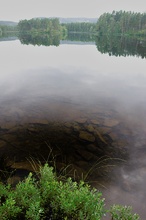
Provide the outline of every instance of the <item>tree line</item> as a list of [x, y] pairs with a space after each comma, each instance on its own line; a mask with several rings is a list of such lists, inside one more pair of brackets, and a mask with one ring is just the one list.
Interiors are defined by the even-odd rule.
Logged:
[[57, 18], [37, 18], [35, 19], [25, 20], [21, 20], [18, 24], [18, 29], [20, 32], [24, 32], [29, 31], [29, 32], [38, 31], [48, 33], [56, 33], [61, 32], [65, 33], [72, 32], [78, 32], [92, 33], [95, 31], [96, 23], [84, 22], [75, 22], [63, 24], [60, 24], [59, 19]]
[[111, 13], [106, 13], [102, 14], [99, 18], [96, 26], [96, 30], [100, 35], [105, 34], [109, 34], [109, 35], [114, 33], [115, 34], [121, 35], [128, 34], [133, 34], [146, 35], [146, 13], [136, 13], [129, 11], [130, 12], [122, 11], [114, 11]]
[[137, 13], [129, 11], [124, 11], [120, 10], [122, 11], [114, 11], [111, 13], [105, 13], [100, 16], [96, 23], [84, 22], [69, 23], [65, 24], [64, 25], [68, 32], [69, 33], [82, 32], [83, 33], [97, 33], [101, 35], [105, 34], [110, 35], [116, 34], [117, 35], [123, 35], [127, 34], [134, 35], [146, 35], [146, 13]]
[[83, 22], [77, 22], [75, 23], [74, 22], [70, 23], [64, 24], [65, 27], [69, 33], [79, 33], [81, 32], [84, 33], [82, 32], [87, 33], [91, 33], [95, 32], [96, 24], [97, 23]]
[[101, 15], [97, 21], [97, 23], [85, 22], [80, 22], [62, 23], [60, 24], [59, 18], [35, 18], [28, 20], [23, 20], [19, 21], [18, 25], [14, 27], [15, 26], [1, 26], [0, 24], [0, 35], [5, 32], [9, 31], [13, 31], [17, 30], [21, 33], [32, 32], [30, 33], [37, 32], [41, 32], [52, 35], [56, 35], [57, 34], [63, 36], [67, 35], [69, 33], [96, 33], [99, 35], [114, 35], [112, 34], [120, 35], [131, 34], [131, 35], [135, 34], [140, 35], [146, 35], [146, 13], [137, 13], [129, 11], [128, 12], [124, 11], [114, 11], [111, 13], [105, 13]]
[[60, 34], [64, 31], [65, 31], [63, 27], [60, 25], [59, 20], [58, 18], [32, 18], [34, 19], [26, 20], [27, 19], [19, 21], [18, 26], [19, 33], [20, 32], [36, 32], [34, 31], [41, 32], [51, 34]]
[[4, 25], [0, 25], [0, 36], [1, 36], [6, 33], [9, 32], [13, 32], [17, 31], [17, 26], [12, 26]]

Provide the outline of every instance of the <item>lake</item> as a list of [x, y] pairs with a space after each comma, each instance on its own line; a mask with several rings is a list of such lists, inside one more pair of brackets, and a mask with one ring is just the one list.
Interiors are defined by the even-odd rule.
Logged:
[[43, 162], [47, 161], [54, 166], [57, 171], [66, 175], [71, 175], [74, 179], [82, 178], [101, 190], [108, 206], [115, 203], [133, 206], [133, 210], [139, 214], [143, 220], [146, 215], [146, 194], [145, 190], [146, 176], [146, 78], [145, 70], [146, 68], [146, 43], [141, 40], [128, 39], [128, 43], [124, 40], [120, 39], [121, 45], [115, 41], [99, 39], [95, 42], [89, 38], [87, 41], [83, 41], [70, 39], [60, 41], [60, 45], [32, 45], [29, 41], [27, 44], [14, 37], [9, 38], [1, 38], [0, 43], [1, 58], [0, 73], [0, 155], [6, 163], [14, 168], [22, 170], [31, 170], [31, 163], [38, 160]]

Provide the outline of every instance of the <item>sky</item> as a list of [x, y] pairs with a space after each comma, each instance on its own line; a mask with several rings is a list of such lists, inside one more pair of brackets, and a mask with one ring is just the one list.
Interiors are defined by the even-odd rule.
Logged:
[[113, 10], [117, 11], [122, 10], [128, 11], [141, 12], [141, 13], [146, 12], [146, 1], [144, 0], [12, 0], [0, 0], [0, 20], [13, 21], [18, 21], [24, 19], [30, 19], [36, 17], [85, 17], [98, 18], [99, 16], [105, 12], [112, 12]]

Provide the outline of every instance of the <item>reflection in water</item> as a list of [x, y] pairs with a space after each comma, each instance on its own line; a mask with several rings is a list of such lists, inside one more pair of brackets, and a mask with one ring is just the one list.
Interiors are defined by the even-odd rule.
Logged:
[[55, 35], [47, 34], [39, 32], [35, 32], [33, 33], [29, 32], [25, 34], [25, 35], [21, 33], [19, 35], [19, 39], [22, 44], [42, 45], [49, 46], [53, 45], [55, 46], [59, 46], [61, 40], [67, 42], [65, 41], [77, 42], [81, 43], [82, 42], [94, 42], [94, 36], [87, 34], [75, 33], [77, 34], [68, 34], [68, 35], [63, 37], [58, 34]]
[[4, 33], [1, 35], [0, 36], [0, 41], [12, 41], [18, 39], [17, 33], [15, 32], [11, 32], [7, 33], [8, 32]]
[[[95, 41], [98, 51], [102, 53], [108, 53], [111, 57], [111, 55], [118, 56], [139, 56], [143, 58], [146, 57], [146, 43], [145, 39], [141, 38], [136, 38], [121, 36], [113, 36], [115, 35], [110, 36], [105, 35], [96, 37], [96, 39], [94, 35], [76, 33], [72, 34], [68, 34], [65, 38], [64, 41], [79, 42], [93, 42]], [[58, 34], [55, 35], [43, 34], [40, 32], [34, 32], [36, 33], [19, 34], [19, 38], [22, 44], [43, 45], [48, 46], [52, 45], [57, 46], [59, 46], [61, 40], [61, 36]]]
[[[27, 45], [31, 44], [35, 46], [36, 45], [41, 46], [39, 45], [50, 46], [58, 46], [63, 43], [74, 42], [76, 43], [74, 44], [81, 44], [87, 42], [92, 44], [95, 42], [97, 49], [102, 53], [107, 53], [111, 56], [135, 56], [139, 57], [144, 58], [146, 57], [146, 42], [144, 38], [140, 37], [139, 38], [127, 36], [121, 36], [111, 35], [113, 36], [107, 35], [97, 36], [81, 33], [71, 33], [73, 34], [68, 33], [68, 35], [63, 37], [59, 34], [54, 34], [54, 35], [42, 33], [43, 32], [28, 32], [26, 33], [20, 33], [19, 32], [18, 37], [21, 43]], [[15, 40], [18, 38], [12, 32], [12, 36], [8, 35], [0, 37], [0, 41], [11, 40]]]
[[24, 33], [19, 33], [19, 39], [22, 44], [27, 44], [27, 45], [31, 44], [35, 46], [36, 45], [41, 46], [39, 45], [49, 46], [53, 45], [55, 46], [59, 46], [60, 42], [60, 34], [58, 34], [54, 35], [56, 34], [52, 35], [54, 36], [40, 32], [27, 32], [27, 34], [26, 32], [24, 36]]
[[104, 35], [102, 36], [98, 36], [96, 39], [96, 45], [98, 50], [102, 53], [108, 53], [111, 57], [111, 55], [118, 56], [135, 56], [135, 55], [139, 57], [139, 56], [143, 58], [146, 57], [146, 40], [141, 38], [137, 38], [121, 36], [117, 36], [111, 35], [113, 36], [108, 35]]
[[95, 36], [93, 35], [82, 33], [68, 33], [68, 34], [65, 40], [75, 41], [86, 42], [94, 42], [95, 40]]
[[[57, 47], [35, 47], [31, 45], [22, 45], [18, 40], [11, 42], [1, 42], [0, 46], [3, 56], [1, 57], [0, 86], [0, 155], [9, 158], [14, 168], [30, 169], [29, 163], [25, 159], [31, 157], [41, 160], [49, 158], [50, 163], [53, 156], [57, 162], [56, 169], [59, 170], [64, 167], [69, 163], [69, 170], [66, 170], [67, 174], [71, 174], [76, 177], [84, 172], [84, 178], [90, 169], [90, 172], [87, 180], [97, 187], [101, 187], [107, 200], [107, 205], [115, 203], [119, 203], [133, 205], [134, 211], [146, 217], [144, 203], [145, 205], [145, 193], [144, 189], [146, 172], [145, 154], [146, 132], [146, 112], [145, 97], [146, 91], [145, 60], [137, 57], [124, 57], [108, 56], [97, 51], [95, 45], [70, 45], [64, 44]], [[50, 148], [54, 150], [50, 156]]]

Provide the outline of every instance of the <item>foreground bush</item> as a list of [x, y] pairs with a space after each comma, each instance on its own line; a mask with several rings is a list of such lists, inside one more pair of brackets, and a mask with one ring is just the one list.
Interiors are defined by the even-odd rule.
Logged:
[[57, 176], [53, 173], [53, 169], [46, 164], [45, 166], [40, 169], [39, 177], [37, 181], [30, 172], [29, 176], [24, 180], [25, 181], [18, 183], [14, 191], [10, 185], [7, 186], [0, 184], [0, 220], [26, 219], [31, 220], [43, 220], [47, 219], [52, 220], [100, 220], [108, 212], [110, 213], [113, 220], [138, 220], [139, 218], [137, 214], [132, 215], [130, 207], [114, 206], [109, 210], [105, 210], [104, 203], [104, 199], [102, 198], [102, 194], [95, 189], [90, 188], [90, 186], [81, 181], [80, 183], [74, 182], [69, 178], [64, 182], [58, 180]]

